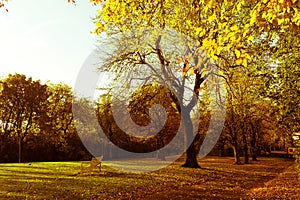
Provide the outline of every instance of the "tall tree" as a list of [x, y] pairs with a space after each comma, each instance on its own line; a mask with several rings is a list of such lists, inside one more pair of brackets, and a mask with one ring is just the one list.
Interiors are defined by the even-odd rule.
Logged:
[[48, 99], [49, 103], [47, 107], [47, 114], [43, 120], [47, 122], [43, 128], [43, 131], [45, 136], [49, 142], [49, 150], [51, 155], [58, 157], [58, 156], [67, 157], [66, 154], [71, 154], [75, 151], [72, 146], [67, 143], [71, 142], [76, 139], [76, 131], [74, 125], [74, 119], [72, 111], [73, 95], [72, 89], [68, 86], [64, 84], [60, 83], [61, 84], [48, 84], [48, 89], [51, 94]]
[[284, 128], [288, 130], [288, 134], [287, 136], [289, 141], [293, 143], [292, 136], [294, 132], [299, 132], [300, 130], [299, 122], [300, 118], [299, 100], [300, 90], [300, 67], [299, 63], [300, 57], [299, 51], [300, 45], [300, 33], [295, 33], [291, 32], [282, 33], [277, 36], [282, 39], [279, 41], [277, 46], [273, 47], [274, 55], [273, 55], [277, 62], [272, 89], [269, 94], [275, 105], [278, 109], [277, 116], [279, 124]]
[[17, 134], [19, 147], [19, 162], [23, 161], [22, 160], [22, 147], [24, 140], [31, 130], [37, 127], [41, 126], [39, 119], [45, 115], [46, 108], [48, 104], [48, 100], [49, 94], [47, 90], [47, 86], [42, 84], [38, 81], [33, 81], [32, 78], [28, 78], [27, 79], [25, 75], [15, 74], [9, 76], [1, 82], [2, 86], [1, 96], [2, 112], [6, 113], [1, 120], [12, 124], [14, 131]]
[[[277, 1], [273, 0], [265, 1], [241, 1], [237, 2], [231, 1], [216, 1], [212, 0], [182, 1], [142, 1], [127, 0], [125, 1], [104, 1], [103, 6], [95, 20], [96, 27], [95, 32], [99, 34], [104, 32], [108, 35], [113, 35], [120, 32], [125, 32], [129, 30], [152, 27], [163, 29], [167, 28], [189, 36], [197, 41], [199, 45], [205, 48], [212, 59], [222, 61], [222, 53], [227, 51], [234, 52], [235, 65], [229, 65], [233, 68], [239, 65], [247, 66], [249, 61], [253, 56], [253, 52], [248, 49], [249, 44], [258, 36], [265, 32], [272, 30], [280, 31], [290, 28], [297, 29], [300, 21], [299, 12], [299, 5], [297, 1]], [[197, 166], [195, 158], [195, 151], [189, 148], [187, 152], [188, 155], [185, 166], [193, 167]], [[204, 78], [204, 74], [198, 74], [195, 79], [195, 94], [203, 82]], [[164, 56], [159, 56], [162, 64], [168, 63]], [[156, 46], [157, 53], [164, 51], [161, 47]], [[92, 1], [95, 3], [99, 3], [103, 1]], [[185, 71], [185, 61], [182, 66]]]

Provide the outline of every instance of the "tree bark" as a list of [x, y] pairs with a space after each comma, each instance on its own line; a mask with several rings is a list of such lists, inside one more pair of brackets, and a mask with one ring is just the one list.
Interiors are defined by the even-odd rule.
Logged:
[[18, 162], [21, 163], [22, 161], [22, 136], [21, 138], [20, 134], [18, 134], [18, 149], [19, 147], [18, 152]]
[[[244, 156], [244, 162], [245, 164], [249, 164], [249, 157], [248, 148], [247, 137], [246, 133], [245, 128], [246, 127], [242, 126], [242, 135], [244, 146], [243, 144]], [[244, 123], [243, 121], [242, 123]]]
[[241, 164], [240, 158], [239, 149], [237, 141], [236, 142], [235, 140], [233, 149], [234, 151], [234, 156], [235, 160], [234, 164]]
[[219, 152], [219, 156], [222, 157], [226, 156], [225, 155], [225, 145], [222, 143], [220, 146]]
[[257, 143], [256, 135], [256, 131], [253, 124], [251, 123], [250, 122], [251, 128], [251, 138], [250, 145], [251, 145], [250, 149], [251, 153], [252, 161], [257, 161], [257, 147], [256, 143]]
[[186, 152], [186, 158], [185, 163], [181, 166], [185, 167], [194, 168], [200, 168], [200, 165], [198, 164], [197, 157], [197, 152], [194, 146], [194, 144], [193, 144], [191, 145], [190, 145]]
[[186, 151], [186, 158], [185, 163], [181, 166], [185, 167], [194, 168], [200, 168], [200, 165], [198, 164], [197, 157], [198, 153], [197, 148], [197, 143], [198, 137], [196, 137], [194, 138], [193, 130], [193, 126], [191, 118], [189, 114], [188, 115], [186, 114], [187, 115], [183, 115], [184, 127], [185, 133], [187, 137], [187, 144], [191, 144], [190, 145]]
[[232, 104], [231, 107], [231, 122], [228, 122], [232, 124], [229, 124], [229, 128], [231, 133], [232, 136], [233, 134], [232, 140], [233, 138], [233, 144], [234, 156], [235, 160], [234, 164], [241, 164], [240, 157], [239, 149], [238, 138], [238, 133], [234, 127], [231, 127], [235, 124], [233, 111]]
[[245, 135], [243, 134], [244, 149], [244, 162], [245, 164], [249, 164], [249, 157], [248, 148], [247, 139]]

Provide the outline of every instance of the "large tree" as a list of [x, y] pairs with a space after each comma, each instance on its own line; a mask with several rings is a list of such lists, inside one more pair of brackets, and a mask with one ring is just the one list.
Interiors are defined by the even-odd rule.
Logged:
[[[42, 85], [39, 81], [33, 81], [32, 78], [28, 78], [27, 79], [25, 75], [15, 74], [14, 75], [10, 75], [5, 79], [1, 81], [2, 89], [0, 94], [1, 110], [1, 120], [7, 124], [12, 124], [13, 132], [17, 134], [19, 150], [19, 162], [23, 161], [22, 160], [22, 145], [28, 134], [30, 134], [32, 130], [42, 126], [43, 120], [39, 119], [43, 119], [47, 109], [49, 93], [46, 85]], [[7, 128], [5, 131], [9, 131]]]
[[[126, 1], [104, 1], [103, 6], [95, 20], [96, 27], [95, 32], [99, 34], [103, 32], [112, 37], [117, 34], [139, 29], [145, 29], [154, 28], [175, 31], [193, 38], [195, 42], [194, 46], [201, 46], [206, 49], [210, 57], [214, 59], [216, 64], [222, 69], [226, 67], [234, 68], [240, 66], [248, 67], [248, 62], [252, 60], [254, 52], [249, 47], [254, 39], [271, 30], [279, 31], [283, 31], [289, 28], [297, 29], [299, 25], [298, 3], [294, 1], [241, 1], [237, 2], [231, 1], [216, 1], [210, 0], [188, 1], [141, 1], [128, 0]], [[167, 51], [160, 43], [160, 36], [157, 30], [156, 34], [157, 45], [152, 45], [154, 54], [156, 53], [161, 65], [168, 69], [176, 58], [168, 56]], [[115, 52], [119, 59], [111, 59], [115, 62], [122, 60], [129, 55], [133, 55], [130, 60], [142, 64], [148, 64], [144, 58], [152, 51], [146, 53], [137, 48], [132, 52], [125, 51], [122, 53]], [[192, 144], [187, 153], [187, 158], [185, 166], [192, 167], [197, 167], [196, 155]], [[194, 91], [197, 96], [198, 91], [205, 79], [207, 74], [199, 72], [194, 78]], [[187, 69], [187, 64], [195, 64], [194, 69], [198, 70], [204, 67], [190, 61], [193, 59], [188, 59], [186, 53], [177, 57], [183, 57], [183, 61], [181, 66], [184, 76]], [[229, 60], [225, 57], [230, 54], [234, 64], [226, 65], [220, 65]], [[128, 41], [127, 37], [120, 39], [121, 44]], [[118, 62], [119, 70], [115, 70], [124, 72], [125, 68], [122, 68]], [[150, 32], [145, 33], [149, 38], [153, 37]], [[270, 41], [272, 38], [268, 33], [266, 38]], [[134, 42], [135, 45], [141, 46], [141, 42]], [[139, 41], [150, 41], [146, 37]], [[129, 66], [127, 70], [133, 70]], [[96, 3], [102, 1], [93, 1]]]
[[273, 47], [274, 54], [274, 58], [277, 59], [277, 64], [274, 77], [274, 81], [271, 89], [269, 93], [271, 99], [272, 98], [275, 105], [278, 109], [277, 116], [279, 124], [288, 131], [287, 133], [289, 138], [288, 140], [292, 143], [292, 133], [300, 131], [299, 121], [300, 119], [300, 112], [299, 107], [300, 101], [299, 97], [300, 93], [300, 68], [299, 64], [300, 58], [299, 50], [300, 46], [300, 34], [295, 32], [288, 32], [282, 33], [277, 36], [282, 39], [278, 41], [278, 46]]

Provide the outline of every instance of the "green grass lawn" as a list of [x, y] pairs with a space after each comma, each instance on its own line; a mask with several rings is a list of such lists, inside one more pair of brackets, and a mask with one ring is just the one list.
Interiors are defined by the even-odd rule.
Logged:
[[3, 199], [300, 199], [300, 186], [293, 160], [276, 158], [260, 158], [258, 162], [253, 162], [248, 165], [233, 165], [233, 158], [208, 157], [199, 161], [202, 169], [192, 169], [179, 167], [183, 163], [183, 159], [180, 159], [173, 164], [158, 171], [138, 174], [120, 172], [108, 167], [111, 163], [106, 163], [102, 168], [102, 172], [95, 172], [91, 174], [79, 174], [81, 162], [47, 162], [15, 164], [0, 164], [0, 198]]

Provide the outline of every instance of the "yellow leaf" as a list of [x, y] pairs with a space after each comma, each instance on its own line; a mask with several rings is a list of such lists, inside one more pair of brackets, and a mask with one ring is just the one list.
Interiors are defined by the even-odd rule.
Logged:
[[189, 74], [192, 75], [194, 75], [195, 74], [193, 69], [191, 70], [190, 70]]
[[243, 59], [242, 61], [242, 65], [245, 67], [247, 67], [247, 59]]
[[241, 65], [243, 62], [243, 58], [241, 57], [237, 59], [236, 62], [237, 65]]
[[248, 38], [248, 42], [249, 40], [250, 42], [254, 40], [254, 36], [252, 35], [251, 34]]
[[277, 20], [279, 26], [280, 25], [284, 23], [284, 18], [280, 19]]
[[241, 54], [241, 52], [237, 49], [235, 49], [235, 54], [237, 58], [239, 58]]

